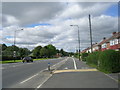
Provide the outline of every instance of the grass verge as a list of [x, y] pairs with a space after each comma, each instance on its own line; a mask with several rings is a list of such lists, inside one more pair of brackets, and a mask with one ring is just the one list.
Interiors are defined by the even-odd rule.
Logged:
[[[4, 60], [6, 61], [0, 61], [0, 64], [11, 63], [12, 63], [22, 62], [22, 60], [15, 60], [16, 61], [14, 62], [14, 60]], [[33, 59], [33, 61], [39, 60], [43, 60], [52, 59], [56, 59], [54, 58], [41, 58], [37, 59]]]

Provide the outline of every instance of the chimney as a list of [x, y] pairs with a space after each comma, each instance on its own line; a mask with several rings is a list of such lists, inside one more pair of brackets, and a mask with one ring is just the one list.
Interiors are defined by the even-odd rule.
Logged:
[[116, 33], [117, 32], [113, 32], [112, 35], [115, 35]]
[[107, 38], [105, 37], [102, 39], [105, 40]]

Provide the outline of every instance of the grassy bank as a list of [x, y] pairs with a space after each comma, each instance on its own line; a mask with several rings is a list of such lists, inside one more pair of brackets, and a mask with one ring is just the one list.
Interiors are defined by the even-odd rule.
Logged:
[[[16, 61], [14, 62], [14, 60], [4, 60], [6, 61], [0, 61], [0, 64], [11, 63], [12, 63], [22, 62], [22, 60], [15, 60]], [[33, 61], [41, 60], [54, 59], [56, 58], [40, 58], [38, 59], [33, 59]]]

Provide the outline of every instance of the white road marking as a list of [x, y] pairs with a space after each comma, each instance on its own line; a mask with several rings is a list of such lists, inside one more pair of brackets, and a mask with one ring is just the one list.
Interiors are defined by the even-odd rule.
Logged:
[[104, 74], [113, 80], [117, 82], [119, 81], [110, 76], [106, 74]]
[[66, 66], [64, 69], [68, 69]]
[[[36, 87], [39, 88], [49, 79], [52, 75], [51, 75], [43, 81], [42, 84], [41, 84], [38, 86]], [[35, 90], [37, 90], [36, 88]]]
[[15, 65], [11, 67], [16, 67], [16, 65]]
[[21, 65], [14, 65], [10, 67], [13, 67], [22, 66], [24, 64], [19, 64]]
[[77, 66], [75, 61], [74, 58], [72, 58], [74, 63], [74, 68], [77, 69]]
[[6, 69], [4, 67], [0, 67], [0, 69]]
[[50, 67], [53, 67], [65, 61], [66, 60], [66, 62], [68, 58], [66, 59], [64, 60], [59, 62], [59, 63], [53, 65]]
[[[38, 75], [39, 75], [39, 73], [44, 72], [42, 71], [49, 69], [47, 68], [40, 71], [40, 72], [34, 75], [23, 81], [19, 83], [22, 84], [33, 78]], [[55, 64], [52, 66], [51, 67], [55, 66], [64, 61], [64, 60], [60, 62], [56, 64]], [[45, 79], [44, 83], [46, 81]], [[66, 60], [67, 60], [67, 59], [66, 58]], [[49, 78], [50, 78], [50, 77], [49, 76]]]
[[39, 75], [38, 73], [29, 78], [19, 83], [22, 84], [25, 82], [26, 82], [36, 76]]

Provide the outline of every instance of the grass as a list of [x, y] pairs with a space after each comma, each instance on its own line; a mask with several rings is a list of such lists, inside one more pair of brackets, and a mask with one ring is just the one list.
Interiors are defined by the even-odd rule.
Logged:
[[[6, 61], [0, 61], [0, 64], [11, 63], [12, 63], [22, 62], [22, 60], [15, 60], [16, 61], [14, 62], [14, 60], [4, 60]], [[33, 59], [33, 61], [40, 60], [52, 59], [56, 59], [54, 58], [40, 58], [38, 59]]]
[[21, 62], [23, 61], [21, 60], [15, 60], [16, 61], [14, 62], [14, 60], [5, 60], [7, 61], [0, 61], [0, 63], [4, 64], [7, 63], [14, 63]]

